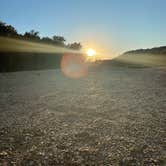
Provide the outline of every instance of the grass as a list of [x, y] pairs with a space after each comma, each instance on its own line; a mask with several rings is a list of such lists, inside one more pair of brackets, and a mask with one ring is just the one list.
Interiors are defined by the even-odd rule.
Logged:
[[73, 52], [78, 53], [78, 51], [74, 51], [66, 48], [55, 46], [48, 44], [44, 44], [36, 42], [28, 41], [17, 39], [4, 37], [0, 37], [0, 52], [19, 52], [36, 53], [56, 53]]
[[153, 67], [159, 67], [166, 66], [166, 56], [164, 55], [154, 55], [142, 54], [140, 55], [123, 55], [117, 58], [116, 61], [118, 61], [125, 64], [129, 64], [134, 66], [138, 66]]

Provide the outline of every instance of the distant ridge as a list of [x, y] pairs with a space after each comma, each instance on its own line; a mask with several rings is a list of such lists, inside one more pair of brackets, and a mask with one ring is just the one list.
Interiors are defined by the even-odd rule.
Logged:
[[160, 47], [156, 47], [149, 49], [140, 49], [128, 51], [122, 54], [125, 55], [137, 55], [144, 54], [159, 55], [166, 55], [166, 46], [162, 46]]

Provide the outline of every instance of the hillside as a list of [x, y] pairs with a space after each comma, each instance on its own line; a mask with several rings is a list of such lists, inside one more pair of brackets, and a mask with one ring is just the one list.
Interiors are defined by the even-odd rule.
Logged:
[[131, 55], [144, 54], [159, 55], [166, 55], [166, 46], [162, 46], [160, 47], [156, 47], [149, 49], [140, 49], [128, 51], [122, 54], [125, 55]]
[[161, 46], [163, 47], [157, 47], [149, 49], [140, 49], [128, 51], [122, 54], [117, 58], [113, 60], [123, 65], [132, 66], [130, 65], [135, 66], [140, 67], [138, 66], [145, 67], [165, 67], [166, 65], [166, 46]]
[[54, 46], [50, 44], [46, 44], [38, 42], [34, 42], [23, 40], [11, 38], [4, 37], [0, 37], [0, 72], [15, 71], [31, 70], [46, 69], [59, 68], [61, 59], [63, 54], [66, 53], [80, 53], [80, 51], [73, 50], [58, 46]]
[[0, 53], [3, 52], [18, 52], [35, 53], [56, 53], [73, 52], [79, 52], [74, 50], [73, 50], [62, 47], [56, 46], [54, 46], [50, 44], [45, 44], [38, 42], [34, 42], [23, 40], [11, 38], [3, 37], [0, 36]]

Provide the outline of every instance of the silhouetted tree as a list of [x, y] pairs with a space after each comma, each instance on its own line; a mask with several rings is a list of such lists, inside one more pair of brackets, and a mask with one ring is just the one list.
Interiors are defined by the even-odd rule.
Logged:
[[16, 30], [13, 26], [9, 25], [6, 25], [6, 23], [0, 21], [0, 35], [5, 36], [17, 36], [18, 35]]
[[67, 46], [68, 48], [76, 50], [80, 50], [82, 47], [80, 43], [75, 42], [71, 44], [68, 44]]
[[61, 46], [65, 46], [65, 41], [66, 41], [64, 37], [60, 36], [53, 36], [53, 42], [57, 45]]
[[38, 31], [32, 30], [29, 32], [25, 32], [24, 36], [25, 38], [34, 39], [40, 40], [39, 33]]
[[52, 39], [48, 37], [44, 37], [43, 36], [42, 41], [46, 43], [50, 43], [53, 44], [53, 39]]
[[42, 42], [51, 44], [59, 46], [66, 47], [72, 49], [78, 50], [81, 49], [81, 44], [76, 42], [66, 45], [65, 42], [66, 41], [64, 37], [62, 36], [58, 36], [54, 35], [52, 38], [46, 37], [42, 37], [44, 38], [40, 39], [39, 32], [34, 30], [32, 30], [29, 32], [25, 32], [24, 35], [20, 34], [18, 34], [16, 30], [13, 26], [9, 25], [8, 25], [5, 23], [1, 21], [0, 22], [0, 36], [16, 37], [22, 39], [28, 39]]
[[[0, 52], [0, 71], [13, 71], [41, 69], [59, 68], [61, 63], [62, 54], [57, 53], [39, 53], [31, 52], [33, 53], [23, 52], [25, 53], [19, 52], [21, 53], [15, 52]], [[37, 42], [41, 42], [51, 44], [56, 46], [60, 46], [72, 49], [78, 50], [82, 47], [80, 43], [73, 43], [66, 45], [65, 43], [66, 39], [62, 36], [56, 36], [56, 35], [51, 38], [50, 37], [46, 37], [40, 38], [39, 33], [38, 31], [32, 30], [29, 32], [25, 32], [22, 36], [22, 34], [17, 33], [16, 29], [12, 26], [0, 21], [0, 36], [11, 37], [12, 37], [24, 40], [33, 40]]]

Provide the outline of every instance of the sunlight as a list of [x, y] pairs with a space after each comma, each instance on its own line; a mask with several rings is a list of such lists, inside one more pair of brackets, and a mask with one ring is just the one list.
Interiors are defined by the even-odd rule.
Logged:
[[87, 52], [87, 56], [91, 57], [95, 56], [96, 53], [95, 50], [91, 49], [88, 49]]

